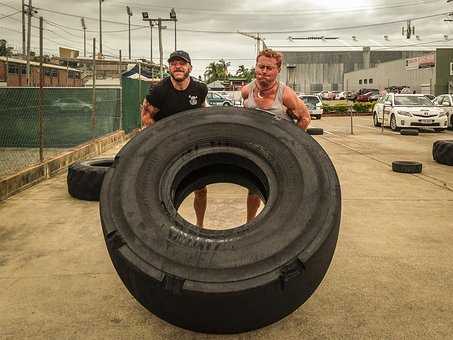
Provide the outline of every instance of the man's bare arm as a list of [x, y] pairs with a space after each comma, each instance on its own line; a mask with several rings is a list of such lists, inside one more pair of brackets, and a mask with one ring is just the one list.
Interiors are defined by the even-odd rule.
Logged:
[[159, 109], [153, 106], [148, 102], [146, 98], [145, 98], [141, 107], [141, 119], [142, 125], [144, 128], [153, 125], [155, 122], [154, 118], [157, 112], [159, 112]]
[[288, 110], [290, 115], [294, 116], [297, 121], [297, 125], [302, 129], [306, 130], [311, 120], [309, 111], [302, 100], [299, 99], [293, 89], [286, 87], [283, 96], [283, 104]]
[[249, 94], [249, 86], [245, 85], [241, 88], [241, 95], [243, 100], [246, 100], [248, 98]]

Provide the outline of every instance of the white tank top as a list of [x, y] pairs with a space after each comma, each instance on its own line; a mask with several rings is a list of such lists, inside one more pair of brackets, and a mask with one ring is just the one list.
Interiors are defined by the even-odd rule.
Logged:
[[286, 108], [283, 104], [283, 95], [286, 85], [281, 82], [278, 82], [278, 86], [277, 93], [271, 107], [267, 108], [261, 108], [257, 106], [253, 93], [256, 86], [256, 80], [247, 85], [249, 90], [249, 95], [247, 99], [245, 99], [243, 104], [245, 108], [254, 108], [263, 110], [269, 112], [282, 119], [292, 120], [290, 116], [286, 112]]

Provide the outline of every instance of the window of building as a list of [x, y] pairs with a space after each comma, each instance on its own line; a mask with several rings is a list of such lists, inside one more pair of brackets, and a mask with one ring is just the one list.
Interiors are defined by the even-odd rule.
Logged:
[[373, 80], [374, 79], [370, 78], [368, 83], [371, 84], [373, 84]]
[[359, 83], [360, 84], [362, 84], [362, 80], [360, 78]]
[[44, 75], [47, 76], [51, 76], [52, 72], [53, 71], [49, 68], [45, 68], [44, 71]]
[[52, 69], [51, 72], [51, 76], [53, 77], [57, 77], [57, 70], [56, 69]]
[[14, 64], [8, 64], [8, 73], [11, 74], [17, 74], [18, 72], [18, 66]]
[[26, 70], [26, 65], [20, 65], [19, 70], [20, 68], [20, 73], [22, 74], [26, 74], [27, 72], [26, 73], [27, 68]]
[[367, 84], [367, 79], [364, 79], [364, 84]]

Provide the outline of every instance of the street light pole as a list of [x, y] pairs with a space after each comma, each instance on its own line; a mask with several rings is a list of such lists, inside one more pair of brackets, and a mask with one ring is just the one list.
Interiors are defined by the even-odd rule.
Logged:
[[131, 35], [130, 22], [132, 14], [131, 10], [129, 6], [126, 6], [127, 10], [128, 18], [128, 30], [129, 48], [129, 61], [131, 58]]
[[99, 52], [102, 58], [103, 51], [102, 48], [102, 2], [105, 0], [99, 0]]
[[83, 16], [81, 19], [81, 22], [84, 34], [83, 33], [84, 45], [84, 57], [86, 57], [86, 27], [85, 22]]
[[176, 13], [174, 8], [172, 8], [170, 12], [170, 19], [174, 21], [174, 41], [175, 47], [174, 49], [176, 52], [177, 48], [177, 38], [176, 21], [177, 23]]

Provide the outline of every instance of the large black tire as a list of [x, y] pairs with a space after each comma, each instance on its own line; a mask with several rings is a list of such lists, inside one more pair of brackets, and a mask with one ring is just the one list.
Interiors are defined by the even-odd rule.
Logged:
[[433, 143], [432, 153], [433, 157], [433, 159], [439, 163], [447, 165], [453, 165], [453, 140], [438, 140]]
[[[161, 121], [134, 138], [120, 151], [111, 170], [105, 177], [100, 200], [101, 218], [106, 245], [115, 268], [129, 291], [142, 305], [161, 318], [175, 325], [196, 331], [210, 333], [237, 333], [256, 329], [277, 321], [295, 310], [310, 297], [322, 280], [332, 259], [339, 231], [341, 203], [340, 185], [334, 168], [327, 154], [313, 138], [290, 122], [278, 119], [265, 112], [241, 108], [208, 107], [184, 112]], [[223, 230], [201, 229], [184, 220], [177, 212], [179, 205], [195, 188], [218, 182], [236, 183], [260, 193], [266, 203], [262, 212], [249, 223], [233, 229]]]
[[411, 173], [409, 174], [417, 173], [421, 173], [422, 171], [422, 163], [418, 162], [410, 161], [393, 161], [392, 164], [392, 169], [394, 172], [405, 173]]
[[415, 136], [419, 135], [419, 130], [417, 129], [401, 129], [400, 132], [401, 135], [408, 135]]
[[77, 162], [73, 164], [68, 168], [67, 181], [68, 191], [71, 196], [82, 200], [93, 201], [99, 201], [100, 193], [105, 173], [109, 170], [113, 163], [114, 159], [113, 157], [108, 157], [106, 158], [101, 158]]
[[323, 135], [324, 131], [322, 128], [307, 128], [306, 132], [308, 133], [306, 134], [313, 135]]

